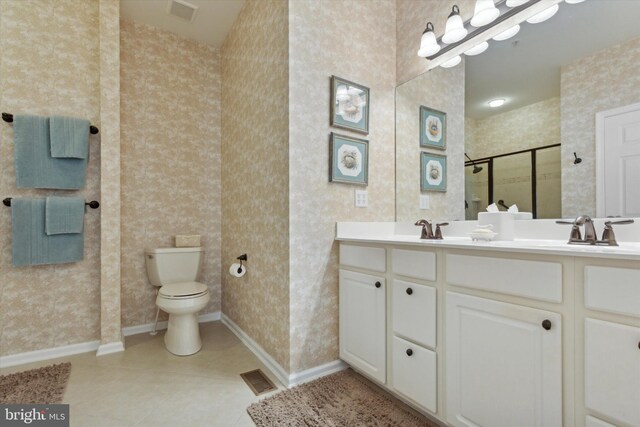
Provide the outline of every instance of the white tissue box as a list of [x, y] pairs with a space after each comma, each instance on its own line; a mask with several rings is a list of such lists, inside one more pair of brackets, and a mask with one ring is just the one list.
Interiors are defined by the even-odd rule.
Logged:
[[201, 235], [175, 235], [175, 247], [201, 247]]
[[478, 226], [492, 225], [492, 230], [497, 233], [493, 240], [498, 241], [510, 241], [514, 240], [514, 228], [515, 214], [507, 212], [480, 212], [478, 215]]

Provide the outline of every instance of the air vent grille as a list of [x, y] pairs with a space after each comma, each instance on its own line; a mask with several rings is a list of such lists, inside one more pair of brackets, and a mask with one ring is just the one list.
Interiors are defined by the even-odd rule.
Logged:
[[167, 10], [169, 14], [191, 22], [194, 20], [198, 7], [187, 2], [180, 0], [169, 0], [168, 8]]

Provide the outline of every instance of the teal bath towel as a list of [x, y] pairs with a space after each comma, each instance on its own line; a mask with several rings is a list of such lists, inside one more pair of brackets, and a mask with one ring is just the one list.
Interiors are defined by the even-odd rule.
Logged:
[[50, 127], [50, 136], [51, 156], [54, 158], [64, 158], [87, 159], [89, 147], [89, 130], [90, 124], [89, 120], [77, 118], [57, 116], [51, 116], [49, 125]]
[[55, 158], [51, 157], [49, 119], [45, 117], [22, 115], [14, 115], [14, 124], [15, 157], [16, 171], [16, 183], [18, 188], [80, 189], [84, 187], [86, 174], [87, 159]]
[[84, 233], [47, 235], [45, 231], [45, 199], [13, 198], [11, 202], [12, 214], [12, 243], [13, 265], [18, 266], [65, 263], [83, 260], [84, 244]]
[[85, 207], [84, 198], [76, 197], [46, 197], [45, 220], [45, 231], [47, 235], [67, 234], [74, 233], [80, 233], [83, 231]]

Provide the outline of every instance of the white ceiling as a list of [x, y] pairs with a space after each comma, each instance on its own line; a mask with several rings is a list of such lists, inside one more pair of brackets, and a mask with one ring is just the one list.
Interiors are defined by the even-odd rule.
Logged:
[[[498, 42], [490, 40], [488, 51], [474, 57], [466, 57], [466, 91], [466, 116], [478, 119], [484, 118], [560, 95], [560, 67], [578, 59], [635, 37], [640, 37], [640, 0], [589, 0], [574, 5], [561, 3], [559, 12], [549, 20], [535, 25], [524, 23], [516, 36], [506, 41]], [[489, 108], [487, 102], [496, 98], [504, 98], [508, 100], [501, 108]]]
[[194, 19], [190, 22], [167, 13], [168, 3], [172, 0], [120, 0], [120, 10], [123, 18], [146, 24], [216, 47], [220, 47], [242, 7], [245, 0], [183, 0], [199, 8]]

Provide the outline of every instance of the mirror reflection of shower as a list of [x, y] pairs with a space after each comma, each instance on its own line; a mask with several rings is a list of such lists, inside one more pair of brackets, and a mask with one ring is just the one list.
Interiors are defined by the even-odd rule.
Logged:
[[482, 171], [484, 169], [480, 166], [476, 165], [475, 161], [474, 161], [465, 153], [464, 153], [468, 160], [472, 162], [473, 166], [473, 174], [476, 174]]

